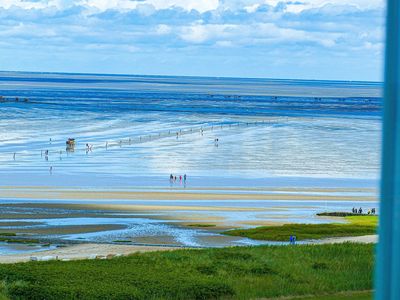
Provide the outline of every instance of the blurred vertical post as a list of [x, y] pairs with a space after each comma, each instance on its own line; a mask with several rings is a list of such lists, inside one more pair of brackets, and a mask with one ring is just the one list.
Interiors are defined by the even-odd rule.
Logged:
[[400, 38], [399, 34], [400, 14], [400, 2], [397, 0], [387, 0], [385, 69], [384, 100], [383, 125], [383, 137], [381, 183], [380, 219], [379, 224], [379, 239], [376, 263], [376, 290], [375, 299], [380, 300], [396, 300], [400, 299], [400, 63]]

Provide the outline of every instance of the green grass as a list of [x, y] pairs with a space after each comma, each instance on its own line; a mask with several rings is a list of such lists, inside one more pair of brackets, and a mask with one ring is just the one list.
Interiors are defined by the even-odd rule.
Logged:
[[337, 293], [339, 294], [331, 295], [317, 296], [297, 298], [293, 298], [293, 299], [300, 300], [372, 300], [373, 296], [371, 291], [362, 291], [364, 292]]
[[363, 225], [372, 226], [376, 227], [378, 224], [378, 217], [376, 216], [348, 216], [344, 218], [352, 224], [359, 225]]
[[265, 226], [247, 229], [236, 229], [223, 232], [225, 234], [229, 235], [246, 237], [258, 240], [281, 241], [289, 241], [290, 235], [295, 235], [298, 241], [299, 240], [322, 239], [332, 237], [361, 236], [375, 234], [378, 220], [377, 216], [348, 216], [344, 218], [348, 221], [348, 223], [322, 224], [287, 224], [280, 226]]
[[[215, 249], [189, 249], [136, 254], [126, 257], [121, 257], [108, 260], [99, 260], [31, 262], [7, 265], [0, 265], [0, 280], [2, 293], [11, 299], [178, 299], [248, 299], [314, 295], [326, 297], [341, 292], [372, 290], [374, 250], [372, 245], [345, 243], [347, 244], [320, 245], [238, 247]], [[355, 300], [364, 298], [348, 298]]]

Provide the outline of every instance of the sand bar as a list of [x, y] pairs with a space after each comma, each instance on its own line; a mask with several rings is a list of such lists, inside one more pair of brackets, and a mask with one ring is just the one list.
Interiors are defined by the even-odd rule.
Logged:
[[231, 189], [224, 192], [213, 192], [208, 190], [204, 192], [198, 191], [181, 190], [161, 191], [132, 191], [104, 190], [104, 191], [85, 189], [58, 189], [38, 188], [30, 189], [17, 187], [12, 189], [8, 188], [0, 188], [0, 199], [14, 199], [69, 200], [167, 200], [287, 200], [346, 201], [376, 201], [377, 197], [373, 195], [337, 195], [330, 191], [326, 191], [323, 195], [316, 195], [310, 190], [308, 194], [303, 188], [300, 193], [280, 193], [274, 194], [258, 193], [252, 190], [247, 193], [243, 189], [235, 191]]

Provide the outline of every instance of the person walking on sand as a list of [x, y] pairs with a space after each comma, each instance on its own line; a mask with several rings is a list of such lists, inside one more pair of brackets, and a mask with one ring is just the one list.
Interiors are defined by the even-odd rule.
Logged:
[[186, 182], [187, 176], [188, 175], [184, 174], [184, 182]]

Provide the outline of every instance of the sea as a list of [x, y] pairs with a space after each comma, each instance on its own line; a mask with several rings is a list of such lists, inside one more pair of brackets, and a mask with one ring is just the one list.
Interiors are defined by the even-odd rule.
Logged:
[[[151, 191], [152, 187], [160, 191], [186, 189], [203, 192], [222, 193], [228, 190], [264, 193], [273, 193], [277, 187], [288, 193], [301, 194], [302, 188], [321, 196], [320, 200], [289, 201], [279, 200], [181, 200], [109, 199], [97, 201], [104, 204], [117, 204], [167, 206], [183, 206], [188, 208], [175, 213], [188, 222], [207, 221], [210, 216], [228, 223], [259, 221], [313, 223], [330, 222], [316, 217], [316, 213], [326, 211], [350, 211], [355, 205], [367, 208], [379, 206], [377, 201], [324, 201], [324, 190], [339, 196], [376, 196], [380, 170], [382, 84], [378, 82], [333, 81], [242, 78], [121, 75], [9, 72], [0, 72], [0, 189], [6, 190], [43, 187], [50, 188]], [[99, 242], [111, 242], [122, 239], [137, 242], [150, 239], [155, 243], [170, 243], [183, 246], [223, 246], [257, 244], [261, 243], [243, 238], [231, 239], [211, 230], [181, 227], [178, 220], [171, 219], [171, 211], [144, 214], [103, 211], [79, 211], [81, 217], [76, 217], [77, 211], [61, 207], [45, 206], [51, 204], [92, 204], [96, 201], [72, 200], [30, 199], [28, 192], [25, 200], [0, 196], [0, 212], [5, 218], [0, 230], [38, 230], [73, 226], [102, 225], [123, 225], [125, 229], [71, 234], [57, 234], [46, 238]], [[26, 250], [1, 246], [0, 255]], [[72, 148], [65, 143], [70, 138], [76, 142]], [[192, 210], [191, 206], [202, 207], [202, 211]], [[186, 219], [195, 214], [197, 219]], [[188, 180], [179, 180], [184, 174]], [[35, 217], [46, 214], [53, 217]], [[34, 218], [37, 224], [28, 224]], [[170, 175], [179, 179], [171, 181]]]
[[[381, 135], [382, 84], [374, 82], [301, 80], [240, 78], [157, 76], [9, 72], [0, 72], [0, 178], [0, 185], [23, 186], [29, 185], [114, 186], [168, 186], [170, 174], [181, 176], [187, 173], [188, 183], [197, 186], [318, 186], [324, 187], [359, 186], [376, 186], [379, 178]], [[75, 138], [75, 149], [67, 150], [66, 143], [67, 138]]]

